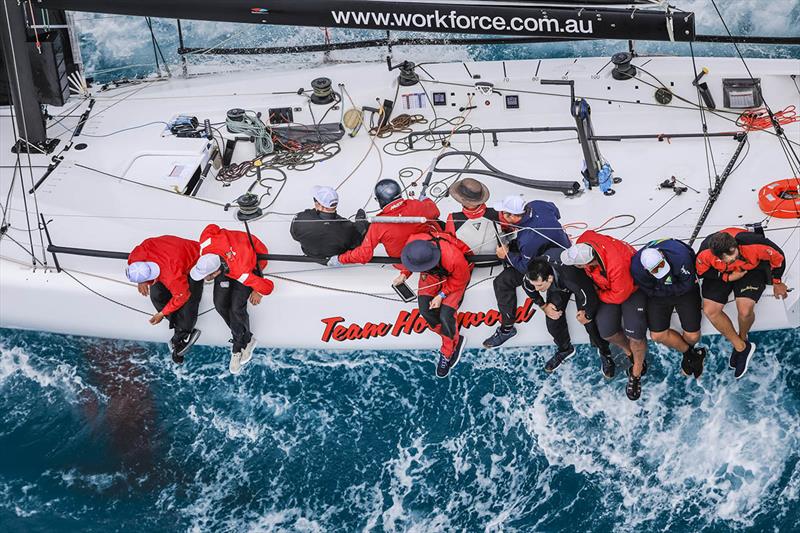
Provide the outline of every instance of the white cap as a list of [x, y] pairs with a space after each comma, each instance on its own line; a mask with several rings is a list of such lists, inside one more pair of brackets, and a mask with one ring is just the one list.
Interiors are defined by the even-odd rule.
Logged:
[[339, 201], [338, 193], [333, 188], [326, 186], [315, 186], [312, 190], [313, 198], [325, 208], [333, 208], [337, 206]]
[[670, 271], [670, 266], [661, 252], [654, 248], [646, 248], [641, 252], [640, 259], [642, 266], [656, 278], [660, 279], [666, 276]]
[[504, 198], [501, 202], [497, 202], [493, 205], [494, 209], [516, 215], [522, 215], [525, 211], [526, 201], [521, 195], [511, 195]]
[[199, 260], [190, 271], [190, 276], [193, 280], [198, 281], [215, 272], [220, 268], [221, 262], [220, 257], [215, 254], [205, 254], [200, 256]]
[[160, 267], [154, 262], [141, 261], [131, 263], [126, 269], [126, 275], [129, 281], [133, 283], [143, 283], [157, 279], [160, 273]]
[[582, 266], [591, 262], [594, 257], [594, 253], [592, 247], [585, 243], [578, 243], [562, 251], [560, 258], [562, 263], [565, 265], [574, 266]]

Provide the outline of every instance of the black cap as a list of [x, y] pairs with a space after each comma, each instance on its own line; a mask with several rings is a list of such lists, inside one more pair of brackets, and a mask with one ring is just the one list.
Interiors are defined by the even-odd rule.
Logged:
[[382, 208], [401, 196], [402, 191], [400, 185], [395, 180], [389, 179], [381, 179], [376, 183], [374, 191], [375, 197], [381, 208]]

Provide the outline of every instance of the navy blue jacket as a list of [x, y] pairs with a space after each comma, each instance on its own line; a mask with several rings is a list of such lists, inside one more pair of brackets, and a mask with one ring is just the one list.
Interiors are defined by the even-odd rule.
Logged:
[[531, 260], [540, 255], [549, 247], [556, 246], [567, 248], [572, 245], [560, 222], [560, 214], [555, 204], [551, 202], [535, 200], [528, 203], [525, 208], [526, 210], [520, 223], [516, 225], [515, 230], [518, 230], [516, 240], [517, 251], [509, 251], [508, 258], [509, 262], [521, 273], [525, 273]]
[[[653, 240], [633, 256], [631, 263], [631, 273], [635, 282], [647, 296], [656, 297], [664, 297], [677, 296], [687, 293], [697, 285], [697, 278], [695, 266], [695, 253], [687, 244], [675, 239]], [[670, 267], [670, 273], [661, 279], [655, 278], [641, 263], [641, 251], [648, 247], [657, 249], [663, 254]]]

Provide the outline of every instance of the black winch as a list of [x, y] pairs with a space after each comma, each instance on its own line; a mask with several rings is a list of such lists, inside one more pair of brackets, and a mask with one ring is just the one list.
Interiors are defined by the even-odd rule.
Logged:
[[635, 66], [631, 65], [631, 62], [634, 57], [630, 52], [619, 52], [612, 56], [611, 61], [615, 66], [612, 72], [612, 76], [614, 79], [622, 81], [631, 79], [636, 76], [637, 72]]
[[311, 85], [313, 92], [310, 98], [312, 103], [322, 105], [333, 103], [336, 100], [332, 88], [332, 83], [330, 79], [325, 77], [321, 77], [312, 80]]
[[388, 69], [390, 71], [397, 69], [399, 70], [398, 81], [399, 85], [406, 87], [416, 85], [419, 81], [419, 77], [415, 70], [416, 64], [406, 60], [396, 65], [391, 65], [391, 57], [387, 56], [386, 60]]
[[259, 196], [250, 192], [247, 192], [236, 199], [236, 203], [239, 208], [236, 214], [237, 219], [241, 221], [248, 221], [256, 219], [264, 215], [260, 205], [260, 200]]

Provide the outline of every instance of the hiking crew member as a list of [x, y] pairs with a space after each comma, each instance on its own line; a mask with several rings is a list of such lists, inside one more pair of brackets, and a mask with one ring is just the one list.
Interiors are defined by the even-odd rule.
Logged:
[[498, 226], [499, 214], [495, 209], [485, 206], [490, 194], [487, 187], [475, 179], [469, 178], [464, 178], [452, 184], [449, 188], [449, 195], [463, 206], [461, 211], [450, 213], [447, 218], [445, 225], [445, 231], [453, 235], [466, 244], [474, 255], [490, 255], [495, 253], [497, 245], [500, 244]]
[[303, 254], [317, 259], [324, 263], [331, 257], [352, 249], [360, 244], [367, 230], [364, 211], [360, 209], [355, 223], [337, 214], [337, 208], [339, 201], [338, 194], [333, 188], [324, 186], [315, 186], [312, 190], [314, 202], [314, 208], [305, 210], [297, 214], [291, 222], [290, 233], [293, 239], [300, 243]]
[[[601, 360], [601, 371], [606, 378], [611, 379], [615, 374], [615, 364], [611, 356], [609, 343], [600, 336], [595, 319], [599, 304], [599, 300], [592, 282], [582, 269], [572, 266], [562, 265], [560, 259], [561, 249], [556, 247], [548, 250], [541, 256], [534, 259], [529, 266], [522, 285], [525, 292], [545, 314], [547, 330], [552, 336], [557, 348], [556, 354], [545, 363], [545, 371], [550, 373], [575, 354], [575, 349], [572, 344], [565, 314], [567, 305], [574, 294], [577, 310], [576, 319], [584, 326], [589, 336], [591, 345], [598, 349]], [[546, 292], [546, 300], [541, 296], [541, 292]]]
[[[631, 273], [635, 282], [647, 297], [647, 319], [652, 339], [682, 353], [681, 371], [686, 376], [700, 377], [703, 371], [703, 364], [706, 353], [705, 348], [694, 347], [701, 337], [701, 296], [695, 268], [695, 254], [691, 247], [681, 241], [675, 239], [654, 240], [634, 255], [631, 264]], [[670, 328], [670, 322], [673, 311], [677, 312], [684, 333]]]
[[267, 264], [266, 260], [257, 261], [257, 254], [268, 254], [267, 248], [257, 237], [246, 232], [223, 229], [214, 224], [210, 224], [203, 231], [200, 238], [200, 258], [191, 272], [191, 277], [196, 280], [214, 280], [214, 306], [231, 330], [233, 343], [229, 368], [231, 374], [238, 374], [241, 370], [241, 366], [250, 361], [257, 340], [250, 330], [247, 302], [257, 306], [264, 295], [269, 295], [273, 289], [273, 282], [262, 277], [262, 273]]
[[[433, 201], [427, 198], [419, 200], [413, 199], [402, 199], [401, 194], [402, 190], [396, 181], [389, 179], [381, 179], [375, 186], [375, 197], [382, 209], [377, 216], [424, 217], [429, 221], [425, 223], [372, 223], [360, 245], [354, 249], [332, 257], [328, 262], [328, 266], [339, 266], [343, 264], [367, 263], [373, 258], [374, 250], [379, 244], [383, 244], [388, 257], [399, 257], [410, 236], [415, 234], [441, 230], [437, 220], [440, 213], [438, 208]], [[397, 269], [402, 269], [402, 265], [395, 265]]]
[[495, 206], [498, 212], [501, 225], [512, 230], [516, 237], [510, 247], [504, 244], [498, 244], [496, 248], [497, 257], [508, 262], [507, 267], [493, 280], [494, 290], [501, 318], [501, 324], [492, 336], [483, 342], [483, 347], [492, 348], [500, 346], [517, 333], [514, 323], [516, 319], [517, 301], [517, 288], [521, 286], [530, 261], [552, 247], [562, 249], [570, 246], [569, 238], [559, 222], [560, 214], [554, 203], [536, 200], [528, 203], [519, 195], [511, 195]]
[[199, 256], [197, 242], [173, 236], [167, 235], [146, 239], [132, 250], [128, 257], [128, 265], [126, 272], [128, 280], [137, 284], [139, 293], [150, 298], [157, 311], [148, 321], [154, 325], [159, 324], [164, 317], [168, 318], [169, 328], [175, 330], [169, 343], [173, 361], [178, 364], [184, 362], [184, 355], [200, 335], [200, 330], [195, 328], [198, 316], [198, 311], [204, 285], [189, 278], [189, 273]]
[[[788, 291], [781, 279], [785, 269], [784, 253], [777, 245], [762, 235], [739, 228], [728, 228], [708, 236], [702, 243], [696, 259], [697, 274], [703, 278], [702, 291], [704, 312], [716, 329], [732, 343], [733, 349], [728, 365], [734, 370], [734, 377], [739, 379], [746, 373], [749, 362], [755, 350], [755, 345], [748, 340], [748, 333], [755, 320], [754, 308], [768, 283], [773, 284], [773, 293], [776, 298], [786, 298]], [[734, 295], [738, 318], [738, 334], [724, 308], [731, 291]]]
[[402, 283], [414, 272], [419, 272], [418, 291], [418, 302], [420, 313], [432, 330], [441, 336], [442, 340], [440, 354], [436, 368], [436, 375], [441, 378], [446, 377], [459, 360], [465, 339], [459, 333], [456, 314], [470, 279], [472, 267], [465, 258], [465, 253], [469, 253], [467, 245], [447, 233], [436, 232], [413, 235], [400, 254], [404, 269], [393, 282], [397, 285]]
[[600, 302], [596, 318], [598, 330], [603, 338], [621, 348], [632, 362], [632, 366], [628, 372], [628, 383], [625, 391], [629, 399], [637, 400], [641, 393], [641, 376], [647, 372], [646, 360], [647, 342], [646, 296], [635, 284], [630, 272], [632, 257], [636, 251], [626, 242], [590, 230], [584, 232], [577, 240], [575, 245], [562, 253], [561, 258], [564, 264], [582, 267], [595, 285]]

